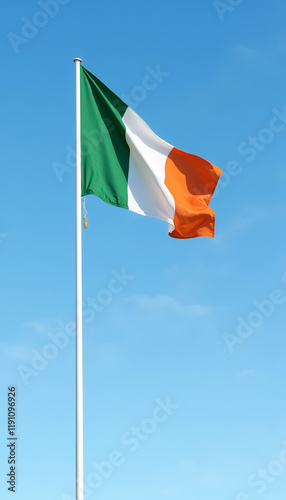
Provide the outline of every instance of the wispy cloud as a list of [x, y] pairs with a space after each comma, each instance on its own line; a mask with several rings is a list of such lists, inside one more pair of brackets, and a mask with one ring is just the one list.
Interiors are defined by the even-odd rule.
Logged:
[[45, 337], [52, 333], [56, 333], [62, 330], [64, 323], [60, 320], [44, 319], [46, 320], [38, 320], [26, 322], [21, 325], [24, 329], [23, 336], [24, 344], [14, 344], [12, 339], [11, 342], [0, 342], [0, 350], [3, 354], [9, 358], [24, 361], [28, 361], [31, 357], [31, 350], [40, 342], [42, 342], [42, 337]]
[[184, 304], [177, 299], [173, 297], [166, 295], [157, 295], [153, 297], [146, 295], [141, 295], [137, 294], [123, 300], [141, 309], [144, 309], [150, 311], [157, 311], [161, 309], [167, 309], [182, 315], [191, 316], [198, 316], [207, 315], [212, 312], [212, 307], [206, 305], [200, 304]]
[[14, 344], [16, 345], [14, 345], [6, 342], [1, 342], [0, 345], [0, 349], [4, 354], [7, 357], [19, 360], [26, 361], [30, 358], [30, 352], [27, 346]]
[[237, 56], [243, 60], [253, 63], [262, 64], [260, 63], [272, 64], [275, 59], [279, 56], [286, 54], [286, 39], [284, 37], [274, 45], [270, 46], [263, 52], [257, 50], [256, 48], [242, 43], [235, 46], [233, 49]]
[[41, 335], [47, 335], [47, 334], [55, 331], [59, 331], [60, 329], [64, 327], [64, 323], [60, 320], [50, 319], [45, 319], [43, 320], [37, 320], [23, 323], [22, 326], [26, 328], [30, 329], [34, 332]]
[[286, 214], [286, 203], [278, 203], [280, 204], [264, 205], [246, 205], [243, 210], [238, 217], [234, 220], [232, 220], [231, 224], [222, 231], [216, 236], [218, 244], [226, 241], [224, 240], [229, 240], [232, 235], [238, 236], [248, 231], [257, 225], [262, 224], [269, 223], [275, 220], [279, 217], [285, 218]]
[[177, 488], [165, 488], [167, 489], [163, 489], [162, 492], [163, 495], [169, 497], [175, 497], [181, 494], [182, 492], [182, 490]]
[[242, 44], [235, 47], [236, 53], [242, 58], [249, 61], [256, 62], [260, 62], [263, 60], [256, 49], [251, 47], [249, 47], [247, 46]]
[[255, 374], [256, 372], [256, 371], [252, 369], [250, 370], [244, 370], [238, 373], [237, 374], [237, 378], [243, 378], [248, 377]]
[[277, 204], [265, 205], [252, 205], [247, 207], [248, 212], [252, 220], [256, 223], [263, 223], [266, 221], [264, 220], [271, 221], [278, 216], [286, 216], [286, 203], [275, 203]]
[[232, 220], [232, 222], [222, 230], [220, 232], [216, 237], [216, 244], [220, 246], [226, 242], [232, 241], [232, 235], [236, 236], [240, 235], [244, 233], [250, 229], [254, 223], [251, 218], [240, 214], [236, 219]]

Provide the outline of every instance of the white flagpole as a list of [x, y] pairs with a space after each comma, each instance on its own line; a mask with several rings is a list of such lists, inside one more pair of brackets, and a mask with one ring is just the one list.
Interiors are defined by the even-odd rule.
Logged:
[[76, 86], [76, 500], [83, 500], [83, 418], [83, 373], [82, 350], [82, 237], [81, 214], [81, 117], [80, 94], [80, 65], [82, 61], [80, 58], [75, 58]]

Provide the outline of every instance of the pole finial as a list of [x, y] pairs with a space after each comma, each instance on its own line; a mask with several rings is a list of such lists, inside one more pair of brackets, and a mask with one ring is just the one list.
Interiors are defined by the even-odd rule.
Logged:
[[80, 58], [74, 58], [73, 62], [79, 61], [81, 64], [82, 60], [81, 58]]

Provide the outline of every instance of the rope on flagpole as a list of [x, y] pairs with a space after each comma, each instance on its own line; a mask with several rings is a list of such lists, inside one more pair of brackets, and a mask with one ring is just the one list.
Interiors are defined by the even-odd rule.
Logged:
[[83, 203], [83, 213], [84, 217], [83, 218], [83, 225], [84, 229], [87, 229], [88, 228], [87, 221], [87, 212], [85, 204], [85, 197], [82, 197]]

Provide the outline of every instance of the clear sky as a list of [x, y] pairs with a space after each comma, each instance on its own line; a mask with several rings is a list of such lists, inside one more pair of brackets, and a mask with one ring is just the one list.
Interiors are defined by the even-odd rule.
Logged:
[[[86, 198], [89, 229], [83, 233], [84, 363], [84, 441], [86, 500], [256, 500], [284, 500], [286, 484], [285, 322], [286, 288], [285, 215], [286, 61], [285, 4], [282, 0], [154, 1], [15, 0], [2, 5], [1, 28], [2, 91], [1, 96], [1, 214], [0, 237], [1, 272], [0, 497], [5, 500], [13, 496], [7, 489], [7, 387], [17, 387], [17, 500], [72, 500], [75, 494], [75, 350], [73, 334], [75, 283], [74, 201], [75, 94], [73, 57], [82, 57], [84, 66], [130, 104], [160, 137], [182, 149], [205, 158], [225, 170], [211, 204], [216, 214], [216, 239], [174, 240], [167, 235], [167, 224], [107, 205], [94, 197]], [[153, 90], [146, 89], [146, 74], [155, 73]]]

